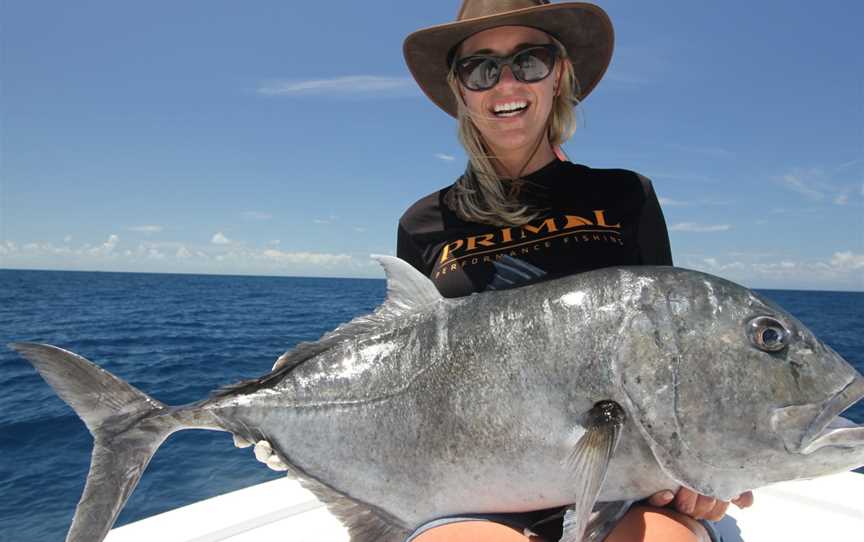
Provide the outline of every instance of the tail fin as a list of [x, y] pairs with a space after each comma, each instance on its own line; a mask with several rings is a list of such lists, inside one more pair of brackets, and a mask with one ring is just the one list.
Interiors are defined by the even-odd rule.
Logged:
[[88, 542], [101, 541], [106, 536], [156, 450], [170, 434], [181, 427], [169, 414], [169, 408], [82, 357], [54, 346], [30, 343], [14, 343], [9, 345], [29, 361], [55, 391], [83, 420], [95, 440], [87, 481], [66, 540], [70, 542]]

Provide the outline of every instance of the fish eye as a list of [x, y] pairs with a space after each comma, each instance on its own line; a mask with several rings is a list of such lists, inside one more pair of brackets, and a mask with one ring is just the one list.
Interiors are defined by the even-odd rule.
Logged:
[[771, 317], [757, 317], [749, 321], [747, 328], [749, 337], [752, 343], [761, 350], [768, 352], [778, 352], [784, 349], [788, 345], [790, 333], [784, 325], [779, 321]]

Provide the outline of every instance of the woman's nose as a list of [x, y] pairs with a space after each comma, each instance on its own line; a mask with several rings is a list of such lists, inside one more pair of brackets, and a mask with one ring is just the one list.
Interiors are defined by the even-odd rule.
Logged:
[[500, 75], [498, 84], [509, 84], [518, 83], [518, 81], [515, 77], [510, 66], [504, 66]]

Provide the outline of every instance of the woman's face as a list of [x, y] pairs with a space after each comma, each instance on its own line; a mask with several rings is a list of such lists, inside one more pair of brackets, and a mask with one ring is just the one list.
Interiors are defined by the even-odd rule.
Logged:
[[[483, 91], [472, 91], [459, 84], [462, 95], [476, 125], [491, 151], [500, 157], [519, 156], [532, 151], [543, 133], [551, 110], [560, 69], [557, 61], [553, 72], [543, 80], [533, 83], [524, 83], [517, 80], [509, 67], [504, 67], [497, 84], [493, 88]], [[483, 31], [473, 35], [463, 42], [458, 52], [457, 59], [477, 54], [487, 54], [504, 57], [532, 45], [548, 44], [553, 42], [547, 34], [537, 29], [520, 26], [504, 26]], [[526, 108], [514, 114], [500, 111], [502, 107], [514, 103], [520, 105], [524, 104]]]

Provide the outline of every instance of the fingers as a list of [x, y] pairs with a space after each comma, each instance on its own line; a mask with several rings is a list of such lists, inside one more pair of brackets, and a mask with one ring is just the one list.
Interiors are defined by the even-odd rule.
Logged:
[[743, 509], [752, 506], [754, 500], [754, 496], [751, 490], [743, 493], [738, 497], [731, 501], [738, 507]]
[[698, 495], [697, 498], [692, 515], [696, 519], [703, 519], [714, 510], [717, 505], [718, 501], [714, 498], [701, 495]]
[[715, 501], [714, 507], [707, 513], [702, 518], [712, 521], [720, 521], [725, 515], [728, 508], [730, 504], [728, 501], [716, 500]]
[[[255, 444], [254, 453], [257, 460], [265, 464], [273, 470], [280, 471], [285, 471], [289, 468], [272, 449], [271, 444], [267, 441], [261, 440]], [[236, 435], [233, 435], [234, 445], [239, 448], [245, 448], [252, 446], [252, 442], [246, 440]]]
[[242, 438], [236, 435], [231, 435], [233, 436], [233, 440], [235, 447], [240, 448], [246, 448], [253, 445], [253, 443]]
[[665, 491], [661, 491], [651, 496], [648, 500], [649, 504], [653, 506], [660, 507], [664, 507], [671, 503], [675, 499], [675, 494], [671, 491], [667, 490]]
[[[672, 507], [678, 511], [695, 519], [707, 519], [713, 521], [718, 521], [724, 517], [729, 506], [729, 502], [716, 499], [712, 497], [701, 495], [685, 487], [681, 487], [678, 491], [674, 498], [674, 503]], [[648, 502], [654, 504], [652, 499], [660, 494], [656, 494]]]
[[272, 448], [269, 442], [264, 440], [256, 442], [254, 449], [255, 458], [260, 462], [266, 463], [267, 459], [273, 454]]
[[693, 516], [699, 495], [695, 492], [687, 488], [682, 486], [675, 495], [673, 508], [687, 515]]
[[268, 441], [262, 440], [255, 444], [254, 453], [257, 460], [265, 464], [273, 470], [280, 471], [285, 471], [289, 468], [272, 449], [271, 445]]

